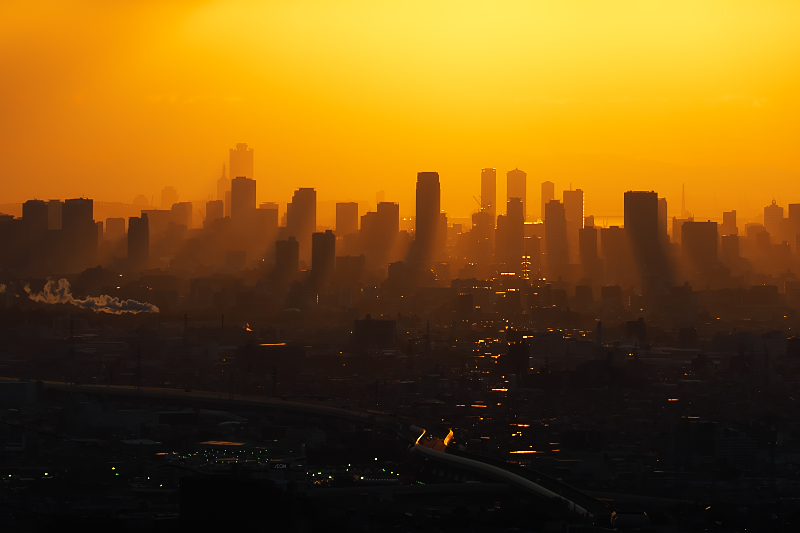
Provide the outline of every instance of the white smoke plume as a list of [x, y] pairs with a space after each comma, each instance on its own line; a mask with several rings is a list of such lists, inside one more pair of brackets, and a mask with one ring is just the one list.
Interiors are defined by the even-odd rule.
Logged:
[[139, 302], [135, 300], [124, 300], [106, 295], [77, 299], [71, 294], [69, 282], [63, 278], [57, 281], [48, 280], [41, 292], [33, 293], [28, 284], [24, 288], [30, 299], [37, 302], [53, 304], [65, 303], [86, 309], [90, 309], [96, 312], [102, 312], [116, 314], [148, 312], [153, 313], [159, 313], [159, 308], [152, 304], [145, 302]]

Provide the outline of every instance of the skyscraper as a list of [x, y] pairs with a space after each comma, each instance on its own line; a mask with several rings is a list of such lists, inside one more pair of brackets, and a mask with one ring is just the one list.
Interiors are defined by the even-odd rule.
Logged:
[[546, 181], [541, 184], [541, 220], [545, 222], [546, 212], [546, 204], [551, 200], [555, 199], [555, 183], [548, 181]]
[[290, 236], [285, 240], [279, 240], [275, 242], [275, 265], [274, 276], [277, 281], [282, 282], [287, 282], [296, 279], [299, 272], [299, 244], [294, 236]]
[[171, 205], [171, 222], [180, 225], [184, 225], [188, 229], [192, 229], [192, 213], [193, 207], [191, 202], [178, 202]]
[[717, 222], [686, 221], [681, 228], [681, 256], [690, 273], [699, 272], [709, 274], [717, 264], [718, 245]]
[[656, 282], [663, 281], [667, 273], [666, 268], [666, 262], [658, 232], [659, 228], [658, 217], [658, 194], [652, 191], [627, 191], [624, 195], [624, 226], [629, 240], [632, 253], [639, 273], [642, 278], [650, 278]]
[[514, 198], [520, 198], [522, 203], [523, 213], [523, 220], [527, 222], [527, 193], [526, 182], [527, 174], [523, 171], [516, 168], [507, 173], [507, 200]]
[[50, 200], [47, 202], [48, 208], [48, 229], [53, 230], [58, 230], [62, 229], [63, 203], [61, 200]]
[[581, 189], [563, 191], [563, 201], [567, 226], [567, 238], [570, 260], [571, 263], [579, 263], [579, 231], [584, 227], [584, 195]]
[[223, 200], [214, 200], [206, 202], [206, 211], [205, 226], [210, 228], [213, 223], [213, 221], [219, 219], [223, 218], [224, 214], [224, 204]]
[[504, 264], [507, 272], [513, 272], [521, 276], [521, 265], [524, 252], [524, 223], [522, 199], [514, 197], [507, 201], [507, 214], [502, 219], [498, 218], [498, 222], [496, 248], [495, 254], [497, 261]]
[[551, 200], [545, 206], [545, 214], [546, 218], [545, 227], [545, 245], [547, 257], [547, 266], [548, 278], [556, 279], [560, 276], [565, 276], [569, 262], [567, 240], [567, 226], [564, 205], [559, 200]]
[[293, 236], [297, 240], [299, 247], [299, 259], [309, 265], [311, 258], [311, 234], [315, 232], [316, 228], [316, 191], [312, 188], [299, 188], [294, 193], [291, 201], [287, 206], [287, 232], [289, 236]]
[[247, 143], [237, 143], [235, 149], [229, 149], [229, 159], [230, 163], [229, 168], [231, 177], [245, 177], [250, 179], [254, 179], [253, 164], [253, 149], [248, 147]]
[[48, 206], [46, 202], [42, 200], [34, 200], [24, 202], [22, 208], [22, 222], [27, 234], [26, 236], [28, 239], [33, 238], [37, 239], [42, 237], [47, 232], [49, 223], [48, 210]]
[[[738, 235], [738, 230], [736, 216], [736, 210], [733, 210], [729, 212], [723, 212], [723, 221], [719, 228], [720, 235]], [[792, 209], [792, 205], [790, 203], [790, 219], [791, 217]]]
[[230, 216], [230, 205], [225, 201], [227, 200], [231, 189], [230, 179], [226, 176], [225, 165], [223, 163], [222, 176], [217, 181], [217, 200], [223, 202], [224, 207], [223, 212], [224, 216]]
[[415, 238], [412, 250], [412, 263], [428, 269], [438, 253], [441, 238], [440, 231], [441, 220], [440, 211], [440, 189], [439, 176], [437, 172], [419, 172], [417, 176], [416, 191], [416, 219]]
[[336, 237], [331, 229], [324, 232], [316, 232], [312, 234], [311, 273], [317, 290], [324, 290], [332, 280], [335, 269], [335, 259]]
[[658, 233], [663, 246], [669, 243], [668, 232], [667, 199], [661, 196], [658, 200]]
[[356, 233], [358, 230], [358, 202], [338, 202], [336, 205], [336, 227], [335, 232], [338, 237], [343, 237], [350, 234]]
[[128, 261], [131, 269], [136, 270], [141, 270], [147, 268], [149, 261], [149, 227], [147, 214], [143, 213], [140, 217], [130, 217], [128, 224], [128, 239], [127, 243]]
[[496, 168], [485, 168], [481, 170], [481, 194], [480, 199], [481, 209], [485, 212], [489, 212], [495, 218], [497, 214], [496, 203]]
[[777, 205], [776, 201], [772, 200], [772, 204], [764, 208], [764, 224], [766, 231], [770, 233], [771, 239], [774, 242], [781, 242], [776, 238], [780, 233], [784, 212], [783, 207]]
[[235, 221], [243, 216], [247, 216], [248, 212], [256, 211], [256, 180], [242, 176], [236, 176], [231, 181], [231, 219]]

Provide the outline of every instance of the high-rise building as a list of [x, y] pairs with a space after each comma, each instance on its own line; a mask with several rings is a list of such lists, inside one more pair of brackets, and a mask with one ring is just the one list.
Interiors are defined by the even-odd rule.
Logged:
[[390, 202], [379, 202], [375, 212], [369, 212], [361, 217], [361, 230], [360, 234], [361, 250], [366, 258], [366, 264], [368, 268], [384, 268], [396, 258], [391, 255], [399, 233], [399, 204]]
[[666, 261], [658, 231], [658, 198], [657, 193], [650, 191], [627, 191], [624, 196], [624, 225], [629, 241], [634, 260], [641, 278], [649, 278], [657, 282], [664, 279], [667, 273], [665, 266]]
[[472, 228], [470, 232], [469, 253], [468, 259], [471, 263], [487, 265], [493, 263], [493, 256], [495, 237], [495, 231], [494, 227], [496, 222], [495, 218], [491, 213], [484, 211], [472, 213]]
[[736, 234], [723, 234], [721, 238], [721, 252], [720, 257], [723, 264], [732, 269], [737, 267], [740, 261], [740, 257], [739, 236]]
[[217, 181], [217, 195], [216, 199], [223, 202], [224, 209], [223, 210], [223, 216], [230, 216], [230, 206], [228, 202], [231, 188], [230, 179], [226, 176], [225, 165], [223, 163], [222, 175]]
[[798, 240], [798, 235], [800, 235], [800, 204], [789, 204], [788, 209], [788, 227], [789, 235], [788, 235], [790, 244], [795, 247], [795, 251], [797, 251], [796, 244]]
[[127, 243], [128, 257], [128, 261], [131, 269], [136, 270], [141, 270], [147, 268], [149, 261], [149, 227], [147, 214], [142, 213], [141, 217], [130, 217], [128, 224], [128, 239]]
[[604, 263], [605, 271], [603, 280], [605, 285], [624, 286], [630, 286], [634, 280], [634, 270], [631, 257], [629, 240], [627, 234], [627, 229], [616, 226], [600, 229], [600, 254]]
[[335, 232], [338, 237], [343, 237], [350, 234], [356, 233], [358, 230], [358, 202], [338, 202], [336, 205], [336, 221]]
[[482, 211], [491, 213], [492, 217], [496, 217], [497, 213], [496, 186], [496, 168], [485, 168], [481, 170], [481, 191], [480, 202]]
[[125, 235], [125, 218], [121, 217], [111, 217], [106, 219], [105, 232], [105, 240], [114, 242], [122, 239]]
[[570, 263], [579, 263], [579, 231], [584, 227], [584, 192], [580, 189], [563, 191], [563, 201], [567, 226], [567, 237]]
[[417, 176], [416, 191], [416, 216], [415, 239], [412, 248], [412, 262], [417, 265], [428, 269], [440, 251], [441, 242], [440, 189], [439, 176], [437, 172], [419, 172]]
[[507, 200], [514, 198], [520, 198], [522, 203], [524, 221], [527, 221], [527, 188], [526, 184], [527, 174], [523, 171], [516, 168], [508, 172], [507, 173]]
[[299, 256], [302, 261], [309, 265], [311, 258], [311, 234], [316, 231], [316, 191], [312, 188], [299, 188], [294, 193], [291, 201], [287, 206], [287, 235], [295, 237], [299, 245]]
[[686, 221], [681, 228], [681, 255], [685, 265], [691, 272], [697, 272], [708, 273], [713, 270], [717, 263], [718, 243], [717, 222]]
[[94, 231], [93, 211], [93, 200], [86, 198], [66, 199], [62, 209], [62, 229], [66, 231], [81, 230], [85, 229], [88, 225], [92, 225], [92, 231]]
[[557, 200], [551, 200], [545, 206], [545, 243], [548, 278], [557, 279], [561, 276], [566, 276], [569, 260], [567, 238], [567, 226], [565, 210], [562, 202]]
[[275, 266], [274, 277], [280, 282], [288, 282], [296, 279], [299, 273], [299, 244], [294, 236], [290, 236], [285, 240], [279, 240], [275, 242]]
[[48, 206], [46, 202], [42, 200], [35, 199], [24, 202], [22, 208], [22, 222], [25, 229], [28, 239], [32, 238], [36, 239], [40, 238], [47, 232], [49, 223]]
[[331, 229], [324, 232], [316, 232], [312, 234], [311, 274], [318, 290], [324, 289], [332, 281], [335, 270], [336, 244], [336, 237]]
[[48, 208], [48, 229], [53, 230], [58, 230], [62, 229], [62, 222], [63, 202], [60, 200], [50, 200], [47, 202]]
[[546, 204], [551, 200], [555, 199], [555, 183], [548, 181], [546, 181], [541, 184], [541, 211], [540, 217], [542, 221], [545, 221], [546, 213]]
[[178, 202], [171, 205], [171, 221], [175, 224], [186, 226], [187, 229], [191, 229], [193, 220], [192, 215], [192, 211], [193, 207], [191, 202]]
[[586, 226], [579, 229], [579, 259], [585, 277], [593, 280], [599, 283], [599, 272], [597, 271], [599, 258], [598, 255], [598, 234], [597, 229], [593, 226]]
[[776, 201], [774, 199], [771, 204], [764, 208], [764, 225], [768, 233], [774, 238], [770, 240], [780, 242], [779, 240], [773, 237], [780, 235], [784, 211], [783, 207], [777, 205]]
[[[737, 219], [736, 214], [736, 210], [728, 212], [723, 212], [723, 221], [719, 228], [720, 235], [738, 235]], [[790, 214], [791, 212], [791, 204], [790, 206]]]
[[658, 200], [658, 234], [663, 247], [669, 242], [668, 235], [668, 226], [667, 203], [667, 199], [661, 196]]
[[246, 216], [256, 210], [256, 180], [243, 176], [236, 176], [231, 181], [231, 218], [235, 223], [237, 218]]
[[253, 164], [253, 149], [248, 147], [247, 143], [237, 143], [235, 149], [229, 149], [229, 168], [231, 178], [240, 177], [245, 177], [250, 179], [254, 179]]
[[508, 200], [507, 205], [507, 214], [498, 220], [496, 235], [496, 243], [495, 256], [497, 261], [505, 265], [505, 271], [514, 273], [521, 276], [521, 266], [524, 253], [524, 229], [523, 206], [521, 199], [515, 197]]
[[206, 203], [206, 212], [205, 223], [204, 223], [206, 227], [211, 227], [211, 226], [215, 220], [222, 219], [224, 216], [224, 200], [211, 200]]
[[170, 186], [166, 186], [161, 192], [161, 209], [170, 209], [172, 205], [179, 201], [179, 195], [177, 191], [174, 187]]

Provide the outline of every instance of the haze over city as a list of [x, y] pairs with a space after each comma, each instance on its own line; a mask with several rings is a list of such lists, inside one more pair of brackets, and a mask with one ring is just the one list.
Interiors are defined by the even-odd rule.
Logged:
[[594, 533], [796, 532], [800, 526], [800, 124], [799, 5], [795, 2], [568, 0], [562, 2], [148, 1], [110, 3], [87, 1], [4, 3], [0, 10], [0, 526], [5, 531], [331, 531]]
[[685, 182], [691, 211], [712, 220], [725, 207], [751, 219], [773, 198], [785, 203], [798, 192], [800, 161], [797, 156], [800, 74], [790, 67], [800, 42], [794, 25], [800, 8], [793, 2], [638, 2], [611, 0], [550, 3], [405, 2], [401, 3], [339, 2], [44, 2], [6, 3], [0, 26], [3, 112], [0, 147], [7, 203], [34, 197], [61, 198], [82, 196], [130, 204], [136, 195], [156, 196], [165, 183], [177, 187], [185, 200], [208, 200], [229, 146], [244, 141], [260, 150], [254, 167], [261, 184], [258, 201], [288, 202], [295, 187], [315, 186], [321, 200], [373, 201], [377, 189], [399, 202], [404, 215], [413, 213], [413, 178], [420, 169], [438, 170], [443, 186], [442, 209], [454, 216], [468, 216], [476, 208], [472, 196], [479, 168], [524, 169], [532, 176], [587, 190], [586, 208], [599, 215], [623, 215], [618, 190], [656, 189], [676, 207]]

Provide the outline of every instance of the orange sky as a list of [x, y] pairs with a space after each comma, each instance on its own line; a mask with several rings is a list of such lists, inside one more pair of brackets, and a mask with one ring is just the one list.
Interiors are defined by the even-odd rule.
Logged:
[[[386, 190], [386, 200], [401, 202], [401, 212], [412, 212], [416, 171], [437, 169], [442, 177], [444, 211], [465, 217], [474, 209], [481, 167], [495, 166], [502, 175], [516, 166], [529, 172], [529, 203], [538, 216], [538, 183], [551, 178], [559, 191], [571, 185], [585, 189], [587, 214], [621, 214], [624, 189], [654, 189], [667, 196], [672, 214], [680, 208], [680, 183], [687, 183], [687, 207], [701, 217], [718, 217], [724, 208], [752, 216], [773, 198], [783, 204], [800, 202], [800, 1], [668, 1], [590, 0], [479, 2], [295, 0], [264, 2], [185, 1], [167, 2], [3, 2], [0, 11], [0, 203], [84, 195], [101, 200], [131, 202], [135, 194], [157, 195], [164, 185], [175, 185], [184, 201], [208, 198], [230, 147], [244, 141], [254, 148], [259, 201], [287, 201], [295, 187], [316, 186], [320, 200], [374, 201], [376, 190]], [[505, 179], [499, 179], [498, 198], [505, 198]]]

